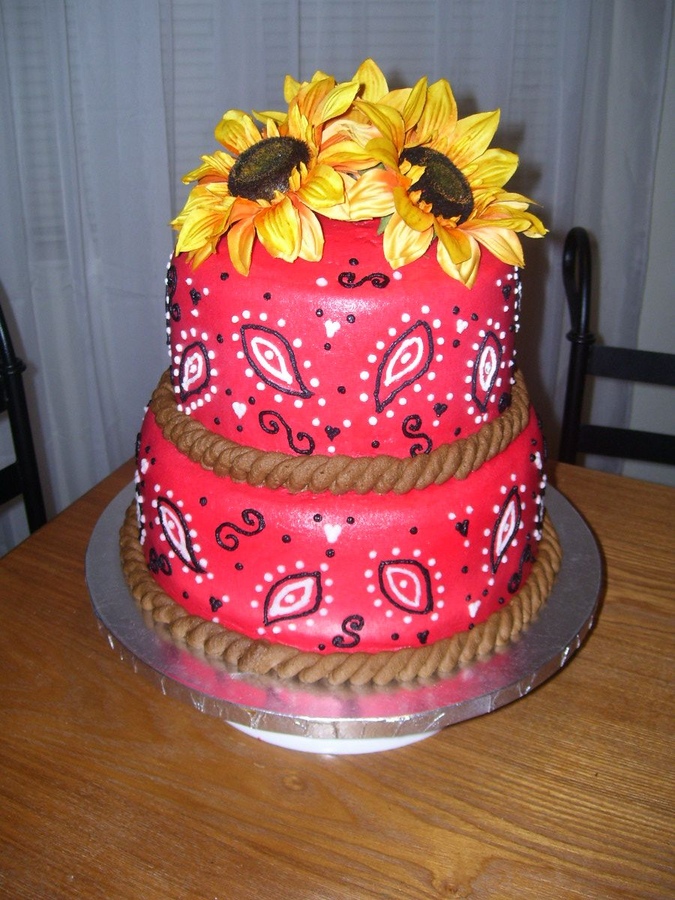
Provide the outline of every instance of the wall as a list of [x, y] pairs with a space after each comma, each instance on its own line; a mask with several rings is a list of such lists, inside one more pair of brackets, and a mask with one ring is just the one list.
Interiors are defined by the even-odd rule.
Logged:
[[[675, 42], [671, 34], [668, 74], [659, 142], [655, 183], [647, 277], [637, 345], [644, 349], [675, 353], [675, 248], [673, 244], [675, 215], [675, 192], [673, 188], [673, 173], [675, 169]], [[631, 427], [675, 434], [675, 389], [636, 384], [634, 391], [631, 419]], [[645, 463], [625, 462], [622, 474], [675, 486], [675, 466], [664, 466]]]

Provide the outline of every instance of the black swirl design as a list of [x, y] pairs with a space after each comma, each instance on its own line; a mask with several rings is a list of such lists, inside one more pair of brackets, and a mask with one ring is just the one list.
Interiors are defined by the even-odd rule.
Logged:
[[522, 580], [522, 574], [524, 566], [526, 562], [535, 562], [536, 558], [529, 543], [528, 543], [523, 550], [519, 562], [519, 566], [517, 571], [511, 577], [508, 584], [508, 591], [513, 594], [517, 592], [520, 587]]
[[169, 577], [172, 573], [172, 570], [170, 562], [165, 554], [158, 554], [155, 548], [151, 548], [149, 554], [149, 559], [148, 568], [155, 574], [161, 572]]
[[[288, 446], [296, 453], [304, 455], [310, 455], [314, 452], [315, 446], [315, 441], [307, 432], [299, 432], [294, 436], [292, 430], [283, 418], [280, 413], [272, 410], [265, 410], [260, 412], [258, 418], [260, 426], [267, 434], [277, 435], [283, 427], [286, 434]], [[307, 447], [302, 447], [295, 443], [296, 439], [299, 442], [307, 442]]]
[[405, 418], [402, 424], [402, 430], [405, 437], [412, 439], [420, 438], [425, 443], [415, 443], [410, 448], [410, 456], [414, 457], [422, 453], [426, 454], [430, 454], [433, 444], [432, 439], [426, 434], [421, 432], [422, 422], [421, 417], [416, 414], [411, 414]]
[[373, 273], [366, 275], [356, 282], [356, 274], [353, 272], [342, 272], [338, 277], [338, 283], [343, 287], [350, 289], [358, 288], [369, 281], [375, 288], [382, 289], [387, 287], [390, 281], [390, 277], [383, 273]]
[[166, 279], [167, 297], [168, 300], [172, 300], [176, 291], [177, 283], [177, 271], [174, 265], [171, 265], [168, 270]]
[[334, 636], [331, 643], [337, 648], [342, 649], [350, 649], [356, 646], [360, 643], [360, 637], [358, 633], [363, 629], [365, 622], [363, 616], [357, 614], [353, 614], [344, 619], [341, 626], [343, 634]]
[[239, 539], [235, 533], [229, 533], [223, 536], [223, 531], [230, 529], [240, 535], [248, 537], [258, 534], [265, 528], [265, 520], [263, 514], [252, 508], [248, 508], [242, 511], [241, 516], [244, 523], [251, 530], [248, 530], [232, 522], [223, 522], [217, 528], [215, 533], [216, 541], [221, 548], [228, 551], [235, 551], [239, 545]]

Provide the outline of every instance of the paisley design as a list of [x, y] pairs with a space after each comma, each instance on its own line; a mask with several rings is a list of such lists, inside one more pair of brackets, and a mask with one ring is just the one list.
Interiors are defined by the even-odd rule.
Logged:
[[425, 321], [419, 320], [398, 337], [385, 352], [378, 367], [374, 395], [377, 413], [381, 412], [399, 392], [422, 376], [429, 368], [434, 352], [431, 328]]
[[506, 499], [499, 513], [493, 529], [490, 553], [492, 570], [495, 574], [520, 525], [522, 510], [517, 487], [513, 487]]
[[486, 334], [478, 351], [473, 371], [472, 382], [472, 396], [481, 412], [486, 411], [491, 393], [497, 378], [503, 353], [503, 349], [496, 335], [491, 331]]
[[259, 377], [268, 385], [284, 393], [306, 399], [313, 395], [302, 380], [294, 352], [288, 340], [279, 332], [265, 326], [249, 324], [242, 327], [241, 332], [243, 350], [249, 363]]
[[204, 344], [200, 341], [195, 341], [187, 346], [184, 350], [180, 362], [178, 379], [181, 400], [185, 401], [190, 396], [200, 392], [210, 383], [210, 366], [208, 352]]
[[433, 599], [429, 572], [424, 566], [415, 560], [409, 559], [400, 559], [379, 562], [379, 577], [380, 589], [387, 600], [395, 606], [408, 613], [421, 614], [429, 613], [433, 607]]
[[264, 606], [264, 624], [269, 625], [277, 621], [300, 618], [316, 612], [321, 604], [322, 594], [321, 576], [319, 572], [301, 572], [286, 576], [273, 585], [267, 595]]
[[196, 556], [186, 521], [180, 509], [170, 500], [166, 497], [158, 497], [157, 504], [158, 517], [164, 534], [171, 547], [184, 564], [190, 569], [196, 572], [204, 571]]

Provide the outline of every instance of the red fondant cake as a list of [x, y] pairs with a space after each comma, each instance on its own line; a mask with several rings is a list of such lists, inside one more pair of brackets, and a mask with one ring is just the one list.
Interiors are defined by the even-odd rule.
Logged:
[[511, 153], [486, 149], [495, 126], [489, 114], [458, 121], [447, 82], [392, 93], [370, 60], [344, 86], [321, 73], [305, 85], [287, 80], [288, 115], [267, 113], [262, 133], [244, 113], [228, 112], [215, 132], [229, 152], [208, 157], [191, 177], [199, 181], [177, 223], [182, 233], [167, 275], [166, 309], [171, 365], [150, 403], [138, 442], [136, 516], [129, 516], [121, 534], [125, 572], [136, 598], [181, 636], [243, 669], [312, 681], [385, 681], [449, 672], [456, 664], [512, 639], [545, 600], [560, 554], [544, 511], [543, 441], [514, 360], [521, 293], [518, 230], [534, 236], [544, 232], [524, 198], [501, 189], [514, 166]]

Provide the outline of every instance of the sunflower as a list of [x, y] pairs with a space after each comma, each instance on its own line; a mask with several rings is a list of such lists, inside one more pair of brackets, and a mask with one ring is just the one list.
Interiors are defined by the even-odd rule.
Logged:
[[230, 109], [215, 129], [215, 137], [226, 149], [202, 158], [202, 165], [184, 177], [184, 183], [196, 182], [182, 211], [171, 224], [180, 231], [175, 252], [187, 252], [194, 266], [214, 252], [221, 237], [225, 234], [233, 266], [243, 274], [248, 274], [254, 240], [256, 236], [271, 255], [291, 262], [298, 258], [313, 261], [321, 259], [323, 248], [323, 233], [315, 212], [325, 212], [345, 201], [345, 177], [365, 164], [363, 148], [349, 137], [335, 132], [329, 141], [323, 141], [326, 123], [339, 117], [350, 108], [360, 86], [358, 82], [336, 83], [332, 77], [317, 73], [313, 79], [290, 93], [288, 113], [260, 113], [265, 122], [261, 130], [245, 112]]
[[438, 263], [447, 274], [471, 287], [476, 279], [482, 245], [506, 264], [524, 266], [519, 236], [540, 237], [547, 232], [540, 220], [528, 210], [531, 200], [519, 194], [502, 189], [517, 168], [518, 157], [511, 152], [489, 147], [499, 122], [499, 110], [458, 119], [456, 102], [448, 81], [441, 80], [431, 85], [423, 78], [412, 88], [390, 92], [375, 102], [358, 98], [354, 104], [380, 132], [366, 143], [364, 151], [381, 162], [381, 168], [373, 169], [370, 176], [390, 202], [390, 213], [384, 229], [383, 247], [386, 258], [394, 269], [407, 264], [423, 255], [436, 238]]

